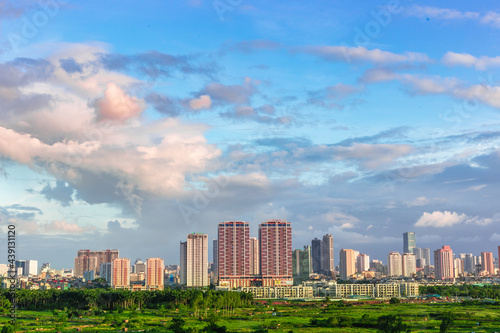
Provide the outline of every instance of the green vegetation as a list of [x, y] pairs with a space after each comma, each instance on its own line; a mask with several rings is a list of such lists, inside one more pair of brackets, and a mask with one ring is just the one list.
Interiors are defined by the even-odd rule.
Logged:
[[52, 291], [48, 292], [19, 290], [21, 310], [17, 313], [17, 328], [11, 327], [7, 316], [0, 317], [0, 329], [4, 332], [42, 333], [69, 332], [140, 332], [209, 333], [252, 332], [283, 333], [370, 332], [494, 332], [500, 329], [500, 302], [465, 301], [461, 303], [443, 302], [425, 303], [419, 300], [413, 303], [399, 302], [352, 301], [322, 300], [313, 302], [297, 301], [254, 301], [250, 295], [231, 292], [165, 290], [154, 292], [133, 292], [92, 289], [86, 290]]
[[483, 298], [500, 299], [500, 285], [484, 284], [480, 285], [463, 285], [441, 286], [420, 286], [419, 291], [421, 295], [429, 295], [436, 294], [447, 297], [456, 297], [454, 296], [463, 297], [478, 298], [485, 299]]

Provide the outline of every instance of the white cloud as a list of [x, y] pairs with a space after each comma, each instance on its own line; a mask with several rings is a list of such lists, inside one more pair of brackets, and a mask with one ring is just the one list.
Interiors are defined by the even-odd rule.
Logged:
[[463, 213], [459, 214], [455, 212], [445, 211], [443, 212], [439, 211], [435, 211], [432, 213], [424, 212], [417, 222], [413, 226], [420, 227], [433, 227], [437, 228], [450, 227], [461, 223], [472, 224], [483, 226], [489, 225], [494, 221], [499, 220], [496, 218], [483, 218], [478, 216], [470, 217]]
[[491, 68], [500, 67], [500, 56], [494, 57], [490, 57], [484, 56], [478, 57], [465, 53], [447, 52], [443, 57], [441, 61], [448, 66], [460, 66], [473, 67], [477, 70], [483, 71]]
[[486, 15], [481, 18], [481, 21], [482, 23], [490, 25], [496, 28], [500, 28], [500, 14], [492, 11], [489, 11]]
[[443, 211], [445, 212], [437, 211], [432, 212], [434, 213], [430, 213], [424, 212], [423, 214], [419, 219], [413, 226], [420, 227], [427, 227], [427, 226], [440, 228], [447, 227], [464, 222], [468, 217], [464, 214], [459, 214], [455, 212]]
[[422, 17], [427, 18], [432, 18], [448, 20], [467, 19], [478, 19], [480, 15], [476, 12], [466, 11], [464, 12], [454, 9], [423, 6], [414, 5], [406, 9], [406, 14], [410, 16]]
[[374, 49], [370, 50], [364, 47], [336, 46], [307, 46], [302, 49], [303, 52], [315, 55], [327, 61], [361, 62], [370, 62], [378, 64], [405, 63], [427, 63], [432, 62], [426, 54], [414, 52], [406, 52], [402, 54], [398, 54], [378, 49]]
[[429, 199], [424, 196], [422, 196], [406, 203], [407, 205], [407, 206], [411, 207], [420, 206], [424, 206], [430, 203]]

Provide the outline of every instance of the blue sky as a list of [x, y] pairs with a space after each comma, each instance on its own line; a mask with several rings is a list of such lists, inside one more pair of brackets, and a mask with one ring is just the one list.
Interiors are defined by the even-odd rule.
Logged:
[[416, 231], [417, 246], [435, 249], [448, 244], [456, 252], [494, 251], [500, 243], [498, 198], [500, 122], [500, 5], [486, 0], [478, 4], [462, 1], [423, 2], [409, 1], [359, 1], [354, 4], [337, 1], [203, 1], [89, 1], [28, 0], [1, 2], [0, 13], [0, 224], [5, 231], [11, 222], [18, 227], [18, 257], [52, 263], [55, 267], [71, 267], [77, 250], [117, 248], [129, 259], [163, 256], [167, 263], [178, 263], [178, 244], [191, 232], [203, 232], [214, 238], [217, 224], [228, 219], [249, 221], [256, 237], [258, 224], [270, 218], [285, 218], [293, 223], [294, 248], [309, 244], [311, 239], [332, 232], [336, 251], [349, 247], [384, 261], [389, 251], [402, 251], [402, 232]]

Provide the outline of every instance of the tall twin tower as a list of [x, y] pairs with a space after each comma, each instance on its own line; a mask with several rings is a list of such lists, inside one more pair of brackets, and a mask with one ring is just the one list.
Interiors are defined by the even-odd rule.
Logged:
[[[217, 238], [214, 242], [214, 282], [222, 287], [233, 288], [251, 286], [282, 286], [293, 285], [292, 248], [292, 234], [291, 223], [280, 219], [272, 219], [259, 225], [258, 239], [250, 237], [249, 223], [241, 221], [230, 221], [219, 223], [218, 227]], [[207, 234], [189, 234], [186, 242], [181, 242], [181, 284], [194, 287], [208, 285], [207, 270]]]

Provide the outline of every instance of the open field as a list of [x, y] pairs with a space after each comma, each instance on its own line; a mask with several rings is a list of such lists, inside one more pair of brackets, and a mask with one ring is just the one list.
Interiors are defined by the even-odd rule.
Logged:
[[[500, 332], [500, 306], [486, 303], [465, 305], [456, 303], [416, 304], [374, 304], [364, 303], [353, 306], [346, 306], [343, 302], [332, 301], [330, 302], [290, 302], [285, 304], [257, 303], [251, 307], [228, 310], [199, 309], [195, 311], [187, 307], [168, 310], [164, 308], [156, 309], [117, 311], [86, 310], [18, 311], [17, 316], [18, 326], [15, 331], [28, 332], [118, 332], [128, 331], [175, 332], [171, 328], [174, 317], [180, 317], [185, 321], [184, 325], [178, 328], [177, 332], [216, 332], [217, 330], [206, 330], [210, 318], [216, 318], [214, 327], [222, 330], [220, 326], [225, 326], [228, 332], [316, 332], [377, 332], [377, 319], [382, 316], [395, 315], [414, 332], [439, 332], [443, 316], [453, 316], [454, 320], [452, 327], [448, 332]], [[1, 325], [5, 325], [9, 319], [3, 316], [0, 321]]]

